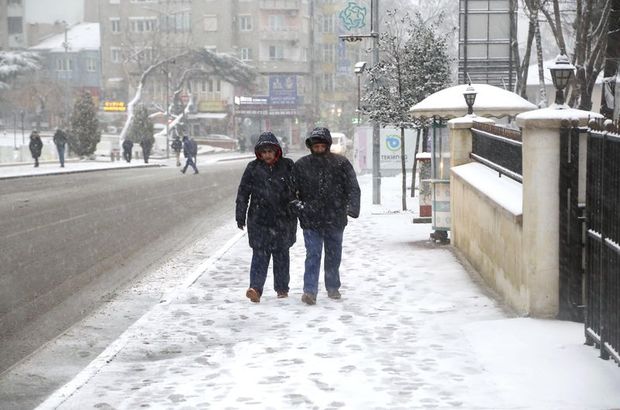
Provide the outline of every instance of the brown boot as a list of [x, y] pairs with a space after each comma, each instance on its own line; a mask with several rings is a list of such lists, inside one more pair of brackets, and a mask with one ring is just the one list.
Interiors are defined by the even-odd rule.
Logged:
[[288, 292], [286, 291], [277, 291], [277, 298], [287, 298], [288, 296]]
[[309, 305], [315, 305], [316, 303], [316, 295], [315, 295], [308, 293], [304, 293], [301, 298], [302, 302], [303, 302]]
[[249, 288], [246, 292], [246, 297], [249, 298], [251, 302], [258, 303], [260, 302], [260, 295], [257, 290], [253, 288]]

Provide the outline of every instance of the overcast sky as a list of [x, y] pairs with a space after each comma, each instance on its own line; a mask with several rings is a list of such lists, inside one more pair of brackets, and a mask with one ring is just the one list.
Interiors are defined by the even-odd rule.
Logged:
[[25, 4], [26, 22], [33, 23], [37, 22], [44, 23], [50, 23], [63, 20], [70, 24], [74, 24], [83, 21], [83, 0], [54, 0], [54, 3], [47, 0], [28, 0]]

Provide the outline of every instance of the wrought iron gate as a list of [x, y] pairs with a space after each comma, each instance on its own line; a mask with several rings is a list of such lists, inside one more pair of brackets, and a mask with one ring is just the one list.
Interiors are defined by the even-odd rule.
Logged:
[[591, 129], [588, 136], [587, 176], [586, 199], [587, 207], [586, 214], [587, 218], [586, 253], [587, 257], [586, 282], [586, 304], [585, 325], [586, 343], [600, 348], [600, 354], [603, 359], [613, 358], [620, 366], [620, 212], [618, 208], [620, 201], [620, 134], [598, 129]]
[[584, 268], [584, 212], [585, 204], [578, 202], [579, 174], [579, 141], [581, 133], [586, 133], [587, 129], [580, 128], [568, 125], [560, 129], [560, 182], [559, 191], [560, 195], [559, 230], [560, 239], [559, 260], [559, 319], [583, 322], [584, 318], [583, 308]]

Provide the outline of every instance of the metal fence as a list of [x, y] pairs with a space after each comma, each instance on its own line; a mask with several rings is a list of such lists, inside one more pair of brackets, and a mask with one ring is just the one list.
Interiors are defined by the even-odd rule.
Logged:
[[505, 175], [519, 182], [522, 182], [522, 151], [521, 132], [494, 125], [481, 123], [475, 123], [471, 130], [472, 134], [472, 150], [470, 157], [474, 160], [483, 164], [495, 170], [502, 175]]
[[568, 124], [560, 129], [560, 142], [559, 219], [559, 309], [558, 318], [580, 322], [584, 322], [584, 289], [584, 278], [585, 274], [584, 257], [585, 204], [578, 202], [579, 168], [579, 153], [580, 135], [587, 132], [587, 128], [581, 128]]
[[598, 346], [601, 357], [605, 359], [612, 358], [620, 365], [620, 213], [617, 208], [620, 201], [620, 134], [608, 130], [596, 129], [593, 123], [588, 138], [586, 202], [587, 206], [586, 212], [587, 224], [586, 246], [587, 252], [586, 289], [586, 306], [585, 323], [586, 343]]

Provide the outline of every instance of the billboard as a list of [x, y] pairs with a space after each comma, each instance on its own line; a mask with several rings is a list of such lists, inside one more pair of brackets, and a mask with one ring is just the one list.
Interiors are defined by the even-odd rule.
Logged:
[[[387, 127], [380, 129], [380, 166], [382, 175], [396, 174], [401, 172], [401, 142], [400, 129]], [[353, 140], [354, 144], [353, 160], [352, 162], [357, 172], [368, 172], [372, 171], [372, 143], [373, 131], [372, 127], [356, 127]], [[413, 165], [414, 151], [417, 133], [416, 129], [405, 129], [405, 165], [407, 170], [411, 170]]]

